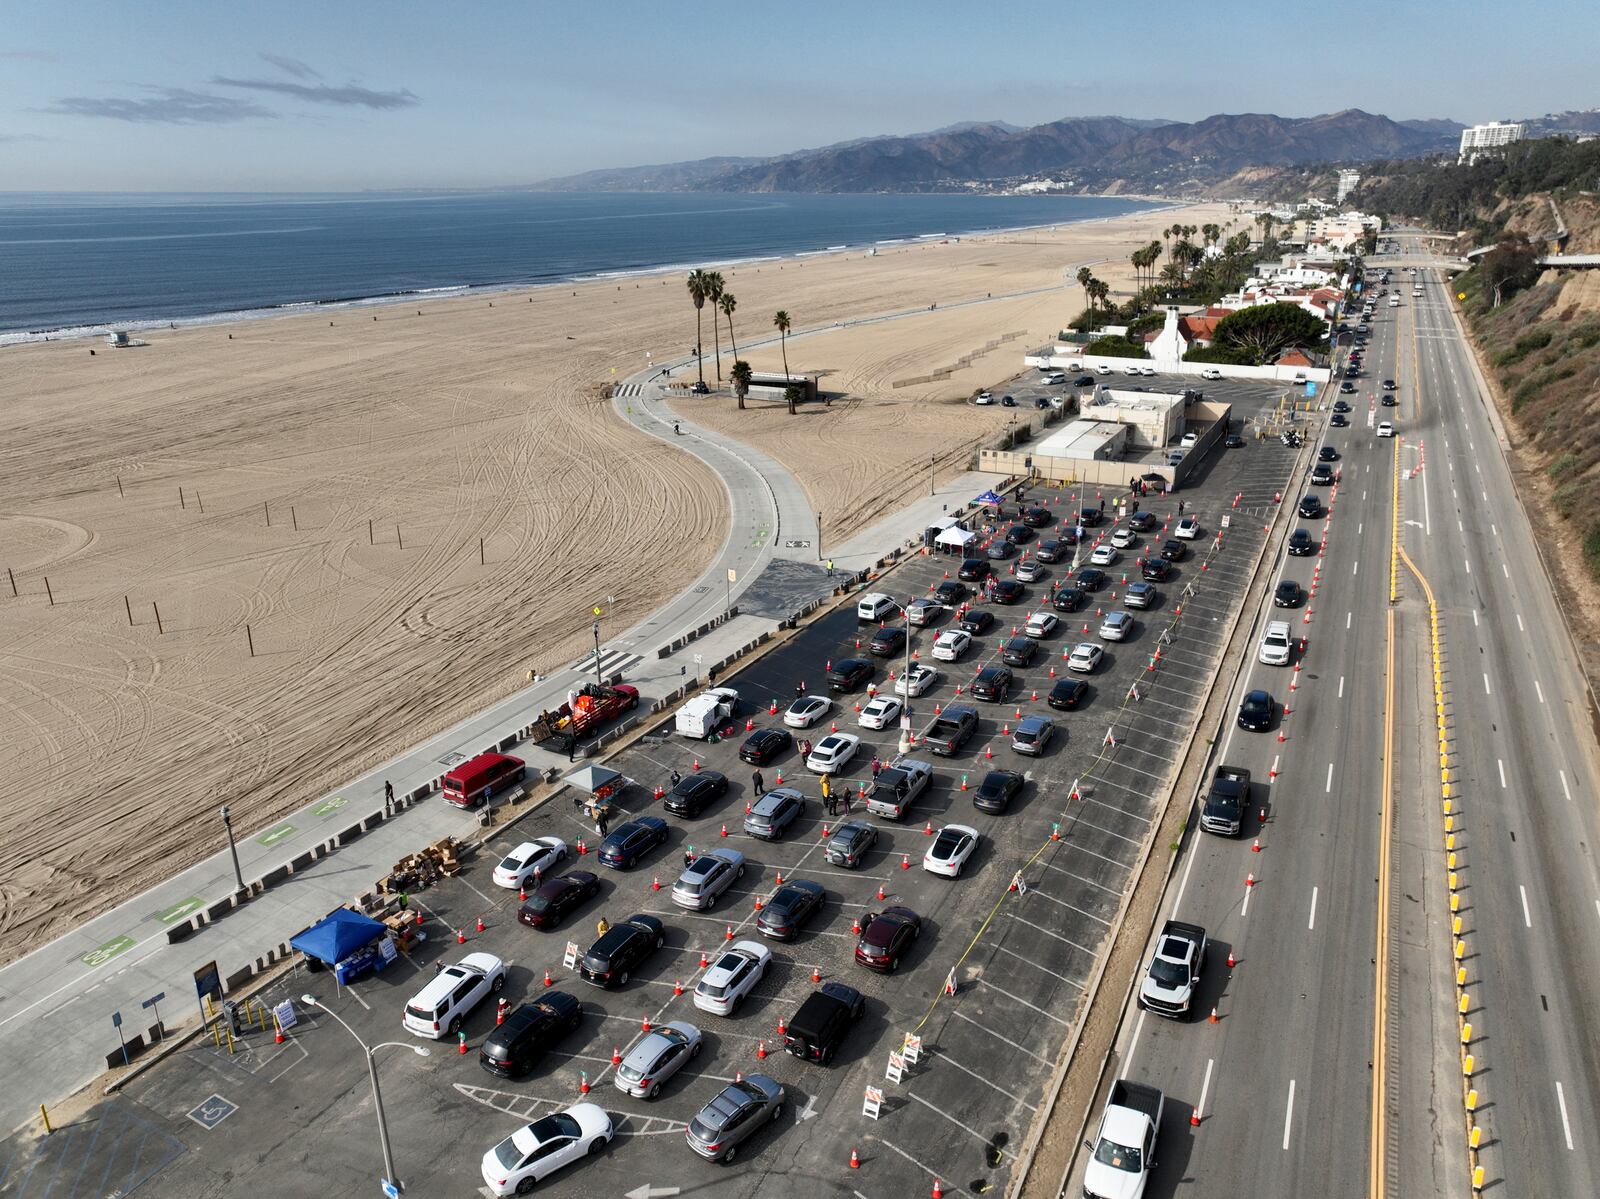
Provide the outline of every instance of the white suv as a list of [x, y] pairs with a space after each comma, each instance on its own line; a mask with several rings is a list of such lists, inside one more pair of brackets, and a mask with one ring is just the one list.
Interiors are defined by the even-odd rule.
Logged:
[[896, 611], [898, 606], [893, 598], [887, 594], [873, 592], [861, 597], [857, 606], [858, 622], [880, 621]]
[[492, 953], [477, 952], [466, 955], [459, 963], [444, 967], [406, 1006], [402, 1023], [409, 1032], [436, 1040], [458, 1032], [466, 1016], [484, 999], [503, 988], [506, 974], [504, 962]]
[[1289, 624], [1284, 621], [1273, 621], [1268, 623], [1265, 633], [1260, 644], [1258, 655], [1260, 662], [1267, 665], [1284, 666], [1289, 664], [1291, 655], [1292, 642]]

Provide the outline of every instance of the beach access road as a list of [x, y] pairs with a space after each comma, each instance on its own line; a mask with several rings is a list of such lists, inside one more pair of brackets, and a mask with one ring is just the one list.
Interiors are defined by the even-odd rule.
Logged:
[[[1218, 671], [1223, 642], [1296, 456], [1274, 441], [1216, 453], [1183, 498], [1206, 528], [1125, 642], [1111, 644], [1078, 711], [1052, 711], [1044, 701], [1071, 647], [1123, 591], [1120, 572], [1023, 668], [1004, 703], [981, 702], [978, 733], [953, 759], [934, 758], [935, 782], [900, 822], [876, 821], [878, 842], [855, 871], [829, 865], [818, 781], [789, 750], [763, 769], [767, 786], [796, 785], [808, 799], [800, 819], [776, 842], [755, 841], [742, 830], [752, 771], [735, 756], [750, 727], [776, 727], [798, 684], [820, 693], [828, 664], [864, 650], [876, 626], [857, 622], [853, 597], [728, 679], [743, 699], [728, 736], [695, 742], [660, 731], [631, 746], [612, 764], [643, 785], [625, 795], [623, 808], [665, 818], [669, 839], [628, 873], [601, 868], [591, 853], [566, 864], [600, 874], [600, 895], [548, 934], [516, 923], [517, 896], [488, 883], [495, 855], [530, 835], [596, 838], [566, 804], [541, 810], [421, 900], [430, 939], [382, 973], [343, 989], [299, 966], [267, 990], [269, 1004], [309, 992], [331, 1006], [370, 1044], [409, 1039], [399, 1014], [441, 960], [484, 949], [509, 962], [509, 1001], [537, 999], [545, 979], [582, 1000], [584, 1022], [522, 1080], [501, 1080], [478, 1067], [476, 1051], [495, 1024], [491, 1005], [466, 1021], [466, 1055], [452, 1041], [428, 1042], [429, 1058], [383, 1049], [377, 1060], [397, 1171], [417, 1195], [476, 1190], [481, 1154], [520, 1123], [579, 1100], [582, 1085], [619, 1120], [620, 1141], [566, 1177], [592, 1194], [705, 1189], [748, 1195], [791, 1195], [796, 1173], [867, 1195], [925, 1193], [937, 1178], [949, 1191], [1003, 1192], [1046, 1109], [1052, 1075], [1153, 828], [1179, 752]], [[283, 1045], [259, 1030], [230, 1050], [207, 1039], [181, 1049], [54, 1137], [14, 1138], [0, 1157], [0, 1184], [23, 1196], [74, 1194], [98, 1164], [93, 1187], [128, 1189], [157, 1174], [162, 1195], [199, 1197], [223, 1187], [292, 1197], [361, 1192], [382, 1172], [367, 1076], [356, 1043], [333, 1021], [297, 1003], [299, 1022]], [[819, 882], [827, 902], [795, 940], [773, 946], [773, 966], [733, 1017], [708, 1016], [691, 1006], [702, 963], [732, 938], [755, 937], [756, 901], [770, 898], [779, 877]], [[681, 1143], [686, 1122], [729, 1079], [765, 1071], [789, 1090], [783, 1118], [747, 1141], [733, 1171], [702, 1162]], [[627, 1098], [612, 1086], [613, 1052], [626, 1053], [646, 1021], [688, 1020], [704, 1030], [706, 1048], [651, 1104]], [[826, 1068], [783, 1055], [778, 1029], [813, 988], [812, 977], [847, 982], [867, 995], [867, 1013]], [[662, 919], [667, 941], [615, 992], [590, 987], [563, 962], [568, 941], [587, 949], [601, 914], [614, 922], [639, 911]], [[940, 707], [968, 698], [973, 675], [1066, 573], [1057, 565], [1014, 606], [987, 605], [999, 622], [914, 705], [917, 729]], [[747, 871], [709, 912], [684, 912], [667, 898], [689, 845], [742, 851]], [[895, 903], [917, 911], [923, 930], [895, 974], [874, 975], [855, 964], [853, 922]], [[859, 727], [855, 691], [808, 738], [819, 740], [835, 722], [865, 742], [837, 782], [859, 796], [873, 756], [892, 759], [897, 731]], [[961, 879], [949, 880], [921, 869], [930, 826], [971, 824], [982, 840]], [[729, 790], [692, 820], [670, 816], [649, 795], [697, 769], [727, 776]], [[885, 577], [882, 587], [903, 602], [930, 592], [959, 561], [919, 555]], [[977, 811], [970, 794], [995, 767], [1023, 772], [1028, 782], [1003, 815]], [[1023, 757], [1010, 747], [1018, 712], [1053, 716], [1058, 734], [1042, 757]], [[1064, 517], [1080, 502], [1075, 492], [1033, 485], [1026, 499]], [[952, 613], [912, 635], [920, 664]], [[877, 660], [873, 683], [886, 690], [901, 658]], [[887, 1076], [909, 1033], [920, 1053]], [[1177, 497], [1146, 505], [1174, 525]], [[862, 1113], [870, 1088], [882, 1094], [875, 1119]]]

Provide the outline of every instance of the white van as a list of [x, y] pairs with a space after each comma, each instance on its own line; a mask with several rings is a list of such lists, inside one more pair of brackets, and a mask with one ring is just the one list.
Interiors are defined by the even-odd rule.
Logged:
[[1289, 665], [1292, 643], [1289, 624], [1284, 621], [1273, 621], [1268, 623], [1258, 651], [1259, 661], [1264, 664], [1280, 666]]
[[897, 611], [898, 605], [892, 597], [884, 593], [872, 592], [860, 598], [857, 608], [858, 621], [865, 622], [883, 620]]
[[715, 687], [689, 699], [677, 713], [675, 719], [675, 730], [678, 734], [692, 738], [709, 739], [733, 714], [738, 704], [738, 691], [730, 687]]

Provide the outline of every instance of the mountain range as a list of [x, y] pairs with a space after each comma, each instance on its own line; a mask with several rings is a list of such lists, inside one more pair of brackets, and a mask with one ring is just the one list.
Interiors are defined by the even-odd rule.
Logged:
[[[534, 184], [541, 191], [859, 192], [1002, 191], [1026, 182], [1046, 180], [1066, 191], [1177, 194], [1248, 180], [1251, 171], [1316, 163], [1355, 163], [1454, 151], [1462, 124], [1447, 120], [1395, 120], [1356, 109], [1299, 119], [1266, 114], [1217, 114], [1192, 123], [1107, 116], [1070, 118], [1026, 128], [999, 121], [962, 122], [926, 133], [863, 138], [769, 157], [717, 157], [684, 162], [592, 171]], [[1530, 121], [1531, 129], [1585, 129], [1594, 113], [1562, 113]]]

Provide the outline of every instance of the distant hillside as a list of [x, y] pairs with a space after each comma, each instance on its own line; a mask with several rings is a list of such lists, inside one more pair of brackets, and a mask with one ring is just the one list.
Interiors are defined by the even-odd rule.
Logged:
[[1215, 115], [1194, 123], [1127, 119], [1115, 116], [1071, 118], [1023, 129], [1000, 122], [962, 123], [924, 134], [869, 138], [766, 158], [726, 158], [601, 171], [545, 181], [537, 186], [546, 190], [679, 190], [749, 192], [844, 192], [997, 190], [1036, 178], [1066, 178], [1079, 191], [1173, 193], [1207, 187], [1250, 167], [1402, 157], [1440, 151], [1453, 147], [1459, 127], [1452, 122], [1401, 122], [1353, 109], [1309, 118], [1286, 118], [1268, 114]]

